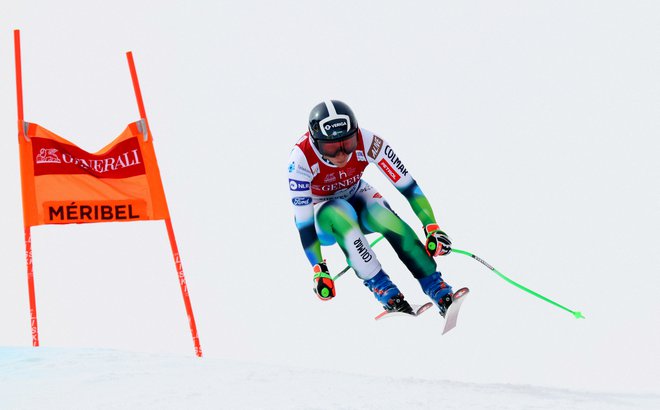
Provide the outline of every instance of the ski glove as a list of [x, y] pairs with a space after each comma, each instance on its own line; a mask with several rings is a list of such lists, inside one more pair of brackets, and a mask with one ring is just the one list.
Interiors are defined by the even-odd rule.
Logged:
[[427, 224], [424, 229], [427, 239], [426, 238], [425, 248], [428, 255], [432, 257], [445, 255], [451, 252], [452, 241], [446, 233], [439, 229], [439, 224]]
[[315, 283], [314, 291], [319, 298], [324, 301], [332, 299], [335, 295], [335, 289], [334, 282], [331, 275], [329, 274], [327, 266], [325, 262], [321, 262], [314, 266], [314, 285]]

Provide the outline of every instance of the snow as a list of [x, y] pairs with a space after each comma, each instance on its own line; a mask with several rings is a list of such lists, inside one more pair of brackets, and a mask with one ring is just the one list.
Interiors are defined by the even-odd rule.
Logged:
[[546, 388], [526, 385], [462, 383], [444, 380], [389, 376], [373, 376], [319, 369], [279, 366], [216, 359], [97, 349], [0, 347], [0, 408], [6, 409], [237, 409], [481, 409], [660, 409], [660, 396], [649, 394], [621, 394]]

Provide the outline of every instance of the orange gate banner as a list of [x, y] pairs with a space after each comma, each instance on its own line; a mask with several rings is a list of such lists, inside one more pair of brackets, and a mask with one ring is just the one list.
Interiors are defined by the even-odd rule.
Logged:
[[61, 137], [36, 124], [23, 122], [19, 142], [25, 226], [57, 224], [159, 220], [169, 219], [169, 214], [151, 137], [144, 119], [131, 124], [112, 142], [96, 153], [90, 153]]

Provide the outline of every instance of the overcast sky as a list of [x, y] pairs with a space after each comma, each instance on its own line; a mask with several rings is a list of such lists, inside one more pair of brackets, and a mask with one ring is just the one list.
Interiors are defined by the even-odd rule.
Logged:
[[[659, 231], [660, 5], [654, 1], [415, 1], [348, 1], [134, 2], [33, 1], [4, 3], [0, 17], [0, 104], [2, 196], [0, 241], [3, 264], [0, 292], [0, 346], [25, 346], [31, 344], [20, 194], [12, 29], [21, 28], [26, 121], [35, 122], [91, 152], [99, 150], [139, 117], [124, 52], [133, 51], [204, 352], [210, 357], [367, 373], [449, 378], [457, 381], [531, 384], [622, 391], [657, 391], [660, 384], [660, 280]], [[571, 308], [583, 311], [587, 320], [578, 319], [507, 284], [475, 261], [456, 253], [438, 260], [447, 282], [472, 288], [455, 331], [441, 337], [442, 321], [434, 312], [412, 320], [372, 321], [380, 306], [352, 273], [337, 281], [337, 298], [322, 304], [312, 293], [312, 273], [300, 245], [289, 202], [286, 177], [288, 152], [305, 129], [308, 112], [321, 99], [341, 99], [353, 107], [361, 126], [387, 137], [429, 198], [439, 222], [459, 248], [474, 252], [514, 279]], [[43, 346], [98, 347], [155, 352], [194, 353], [163, 222], [46, 226], [33, 228], [34, 265], [41, 341]], [[375, 249], [383, 265], [411, 301], [424, 302], [426, 298], [389, 246], [382, 242]], [[402, 196], [373, 168], [364, 176], [421, 235], [421, 226]], [[338, 248], [323, 250], [333, 274], [346, 265]]]

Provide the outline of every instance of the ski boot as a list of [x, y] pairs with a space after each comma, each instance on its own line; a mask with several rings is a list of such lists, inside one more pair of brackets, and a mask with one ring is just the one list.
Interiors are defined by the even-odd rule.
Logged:
[[418, 279], [424, 293], [428, 295], [438, 308], [440, 315], [444, 317], [453, 300], [452, 287], [442, 280], [440, 272], [436, 272], [431, 275]]
[[384, 310], [402, 312], [412, 314], [413, 312], [412, 308], [397, 287], [391, 281], [388, 275], [381, 269], [373, 278], [364, 281], [364, 285], [373, 293], [375, 297], [383, 306]]

